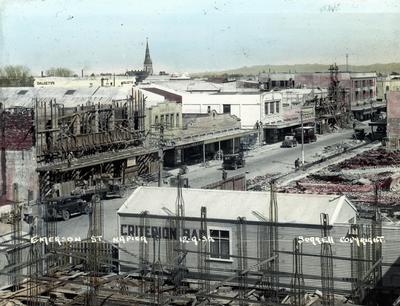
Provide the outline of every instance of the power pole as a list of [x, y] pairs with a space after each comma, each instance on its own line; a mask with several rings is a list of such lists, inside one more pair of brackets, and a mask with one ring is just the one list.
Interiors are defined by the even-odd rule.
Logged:
[[163, 184], [162, 177], [163, 179], [163, 172], [164, 154], [164, 149], [163, 151], [164, 145], [164, 127], [161, 123], [160, 128], [159, 149], [158, 155], [159, 153], [159, 170], [158, 183], [158, 187], [161, 187]]
[[300, 110], [301, 127], [301, 147], [302, 161], [302, 165], [303, 167], [305, 162], [304, 145], [304, 134], [303, 117], [303, 109]]

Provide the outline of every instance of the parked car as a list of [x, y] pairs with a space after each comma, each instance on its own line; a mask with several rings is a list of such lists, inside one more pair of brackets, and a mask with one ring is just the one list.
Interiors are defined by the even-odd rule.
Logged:
[[233, 169], [237, 169], [245, 166], [245, 160], [242, 152], [238, 153], [232, 154], [225, 154], [223, 157], [223, 163], [222, 165], [224, 170]]
[[284, 147], [293, 147], [297, 146], [297, 141], [295, 137], [291, 135], [287, 136], [286, 135], [283, 141], [281, 146]]
[[46, 210], [46, 219], [57, 219], [60, 217], [65, 221], [70, 219], [71, 215], [78, 214], [89, 214], [91, 209], [90, 204], [79, 197], [73, 196], [71, 197], [64, 197], [52, 199], [48, 201], [45, 205], [47, 205]]
[[[316, 142], [317, 138], [314, 131], [314, 127], [312, 126], [305, 126], [304, 128], [303, 126], [304, 139], [304, 143]], [[302, 128], [300, 127], [295, 129], [295, 137], [299, 144], [300, 143], [302, 142]]]

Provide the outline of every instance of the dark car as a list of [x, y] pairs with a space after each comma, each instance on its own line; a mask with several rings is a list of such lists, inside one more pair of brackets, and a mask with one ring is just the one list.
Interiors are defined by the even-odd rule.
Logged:
[[[304, 143], [316, 142], [317, 138], [314, 131], [314, 127], [310, 126], [306, 126], [304, 127], [303, 128], [303, 135]], [[298, 143], [302, 143], [302, 128], [300, 127], [295, 129], [295, 137]]]
[[297, 145], [297, 141], [295, 137], [290, 135], [289, 136], [285, 136], [285, 138], [282, 143], [281, 147], [296, 147]]
[[245, 166], [245, 160], [243, 154], [244, 153], [237, 153], [235, 154], [225, 154], [223, 157], [223, 163], [222, 165], [223, 169], [227, 170], [230, 169], [237, 169]]
[[57, 198], [50, 200], [45, 204], [46, 210], [46, 219], [57, 219], [60, 217], [65, 221], [70, 219], [71, 215], [78, 214], [86, 214], [90, 213], [91, 208], [88, 202], [84, 201], [79, 197], [65, 197], [61, 198]]

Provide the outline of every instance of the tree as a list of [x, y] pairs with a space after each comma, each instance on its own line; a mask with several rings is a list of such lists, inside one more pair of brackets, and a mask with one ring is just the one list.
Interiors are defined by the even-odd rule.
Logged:
[[31, 74], [30, 69], [25, 66], [19, 65], [9, 65], [2, 68], [0, 68], [0, 86], [4, 87], [13, 86], [33, 86], [33, 78]]
[[9, 65], [0, 69], [0, 75], [2, 78], [15, 79], [25, 79], [30, 77], [31, 75], [29, 68], [19, 65], [12, 66], [14, 65]]
[[74, 72], [71, 70], [67, 68], [62, 67], [58, 67], [56, 68], [52, 67], [46, 71], [46, 75], [48, 76], [57, 77], [70, 77], [74, 75]]

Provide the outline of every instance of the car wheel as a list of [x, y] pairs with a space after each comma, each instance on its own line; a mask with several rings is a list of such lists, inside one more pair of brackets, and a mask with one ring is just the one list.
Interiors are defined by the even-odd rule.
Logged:
[[68, 210], [63, 210], [62, 213], [62, 218], [65, 222], [66, 221], [70, 219], [70, 214]]

